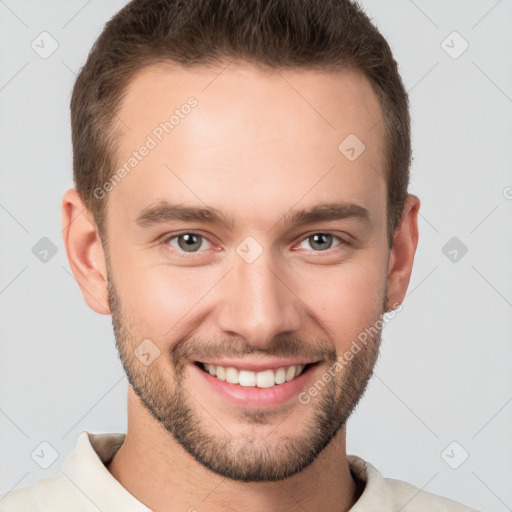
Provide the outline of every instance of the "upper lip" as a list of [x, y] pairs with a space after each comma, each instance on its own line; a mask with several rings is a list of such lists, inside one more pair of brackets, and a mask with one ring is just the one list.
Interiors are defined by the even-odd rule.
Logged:
[[302, 359], [278, 359], [275, 358], [271, 359], [267, 359], [264, 361], [252, 361], [240, 359], [218, 359], [198, 360], [197, 362], [225, 367], [233, 367], [237, 369], [257, 372], [269, 369], [277, 370], [278, 368], [301, 364], [303, 365], [315, 363], [319, 361], [314, 361]]

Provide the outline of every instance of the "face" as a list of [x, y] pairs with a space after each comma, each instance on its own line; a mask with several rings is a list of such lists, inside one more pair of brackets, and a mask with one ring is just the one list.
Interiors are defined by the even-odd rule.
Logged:
[[[380, 330], [348, 360], [344, 355], [364, 331], [378, 324], [386, 304], [389, 255], [386, 233], [386, 184], [384, 178], [384, 142], [379, 104], [367, 79], [354, 72], [281, 71], [270, 75], [247, 64], [183, 70], [172, 66], [146, 68], [130, 84], [120, 110], [118, 168], [130, 169], [113, 186], [107, 186], [108, 295], [118, 350], [131, 386], [154, 419], [200, 463], [222, 476], [243, 481], [274, 481], [292, 476], [310, 465], [342, 428], [363, 393], [379, 352]], [[356, 154], [339, 145], [351, 133], [366, 145], [364, 151], [351, 139]], [[304, 365], [301, 375], [293, 377], [293, 363]], [[201, 363], [212, 364], [212, 376]]]

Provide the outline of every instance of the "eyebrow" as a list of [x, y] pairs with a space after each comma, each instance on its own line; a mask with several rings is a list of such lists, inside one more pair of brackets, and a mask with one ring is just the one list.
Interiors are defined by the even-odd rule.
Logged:
[[[174, 204], [164, 200], [144, 208], [136, 218], [137, 226], [148, 227], [172, 221], [197, 222], [212, 224], [223, 224], [231, 230], [235, 227], [235, 222], [233, 217], [225, 215], [217, 209], [209, 207], [193, 207], [180, 204]], [[331, 202], [317, 205], [307, 209], [291, 210], [278, 221], [286, 225], [292, 225], [299, 226], [316, 222], [342, 220], [352, 218], [369, 224], [370, 218], [369, 211], [364, 207], [355, 203], [347, 202]]]

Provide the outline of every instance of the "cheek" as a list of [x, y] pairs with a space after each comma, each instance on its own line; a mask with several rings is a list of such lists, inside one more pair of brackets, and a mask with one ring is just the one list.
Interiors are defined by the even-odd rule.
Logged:
[[[176, 342], [190, 334], [190, 328], [199, 324], [215, 307], [215, 299], [208, 294], [226, 271], [214, 266], [178, 268], [163, 264], [150, 264], [133, 251], [132, 257], [112, 258], [116, 288], [133, 337], [139, 339], [149, 338], [163, 350], [168, 350], [170, 341]], [[299, 298], [289, 298], [298, 301], [296, 306], [303, 309], [308, 308], [318, 323], [318, 327], [325, 330], [327, 335], [341, 347], [348, 346], [353, 339], [368, 326], [373, 325], [382, 312], [382, 303], [387, 269], [385, 258], [379, 256], [379, 251], [374, 247], [360, 251], [338, 265], [298, 265], [285, 271], [285, 280]], [[127, 247], [125, 254], [131, 254]]]
[[212, 286], [210, 283], [215, 283], [217, 277], [212, 275], [211, 269], [176, 269], [163, 265], [137, 267], [135, 262], [130, 266], [129, 261], [124, 261], [125, 267], [122, 280], [117, 286], [123, 306], [123, 310], [138, 337], [148, 337], [158, 343], [168, 343], [169, 339], [176, 339], [178, 334], [185, 327], [188, 318], [198, 311], [199, 306], [198, 301]]
[[357, 261], [348, 261], [338, 266], [308, 271], [308, 278], [305, 285], [304, 279], [301, 286], [295, 289], [300, 290], [297, 294], [311, 310], [319, 323], [340, 348], [348, 346], [364, 329], [374, 324], [382, 313], [382, 307], [384, 299], [386, 276], [383, 263], [361, 258]]

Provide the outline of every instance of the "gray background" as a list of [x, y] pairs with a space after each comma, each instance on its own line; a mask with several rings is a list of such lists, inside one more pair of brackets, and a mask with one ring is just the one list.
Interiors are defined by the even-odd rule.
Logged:
[[[512, 385], [511, 381], [512, 281], [512, 175], [510, 171], [512, 131], [512, 1], [368, 0], [362, 3], [392, 46], [410, 96], [414, 146], [411, 191], [421, 198], [420, 240], [408, 293], [402, 310], [385, 328], [382, 352], [372, 383], [348, 425], [348, 451], [367, 459], [386, 476], [401, 479], [482, 510], [512, 511]], [[127, 382], [117, 357], [109, 316], [99, 316], [87, 308], [67, 262], [61, 234], [60, 203], [63, 192], [72, 185], [71, 152], [68, 104], [74, 77], [103, 25], [126, 1], [30, 1], [0, 0], [0, 225], [1, 229], [0, 302], [0, 492], [29, 485], [58, 471], [81, 431], [125, 432]], [[45, 440], [59, 455], [47, 469], [41, 468], [30, 454]], [[31, 250], [44, 236], [51, 240], [58, 252], [43, 263]], [[59, 44], [53, 54], [43, 59], [30, 45], [45, 36], [45, 52], [52, 48], [44, 30]], [[463, 256], [461, 243], [469, 250]]]

